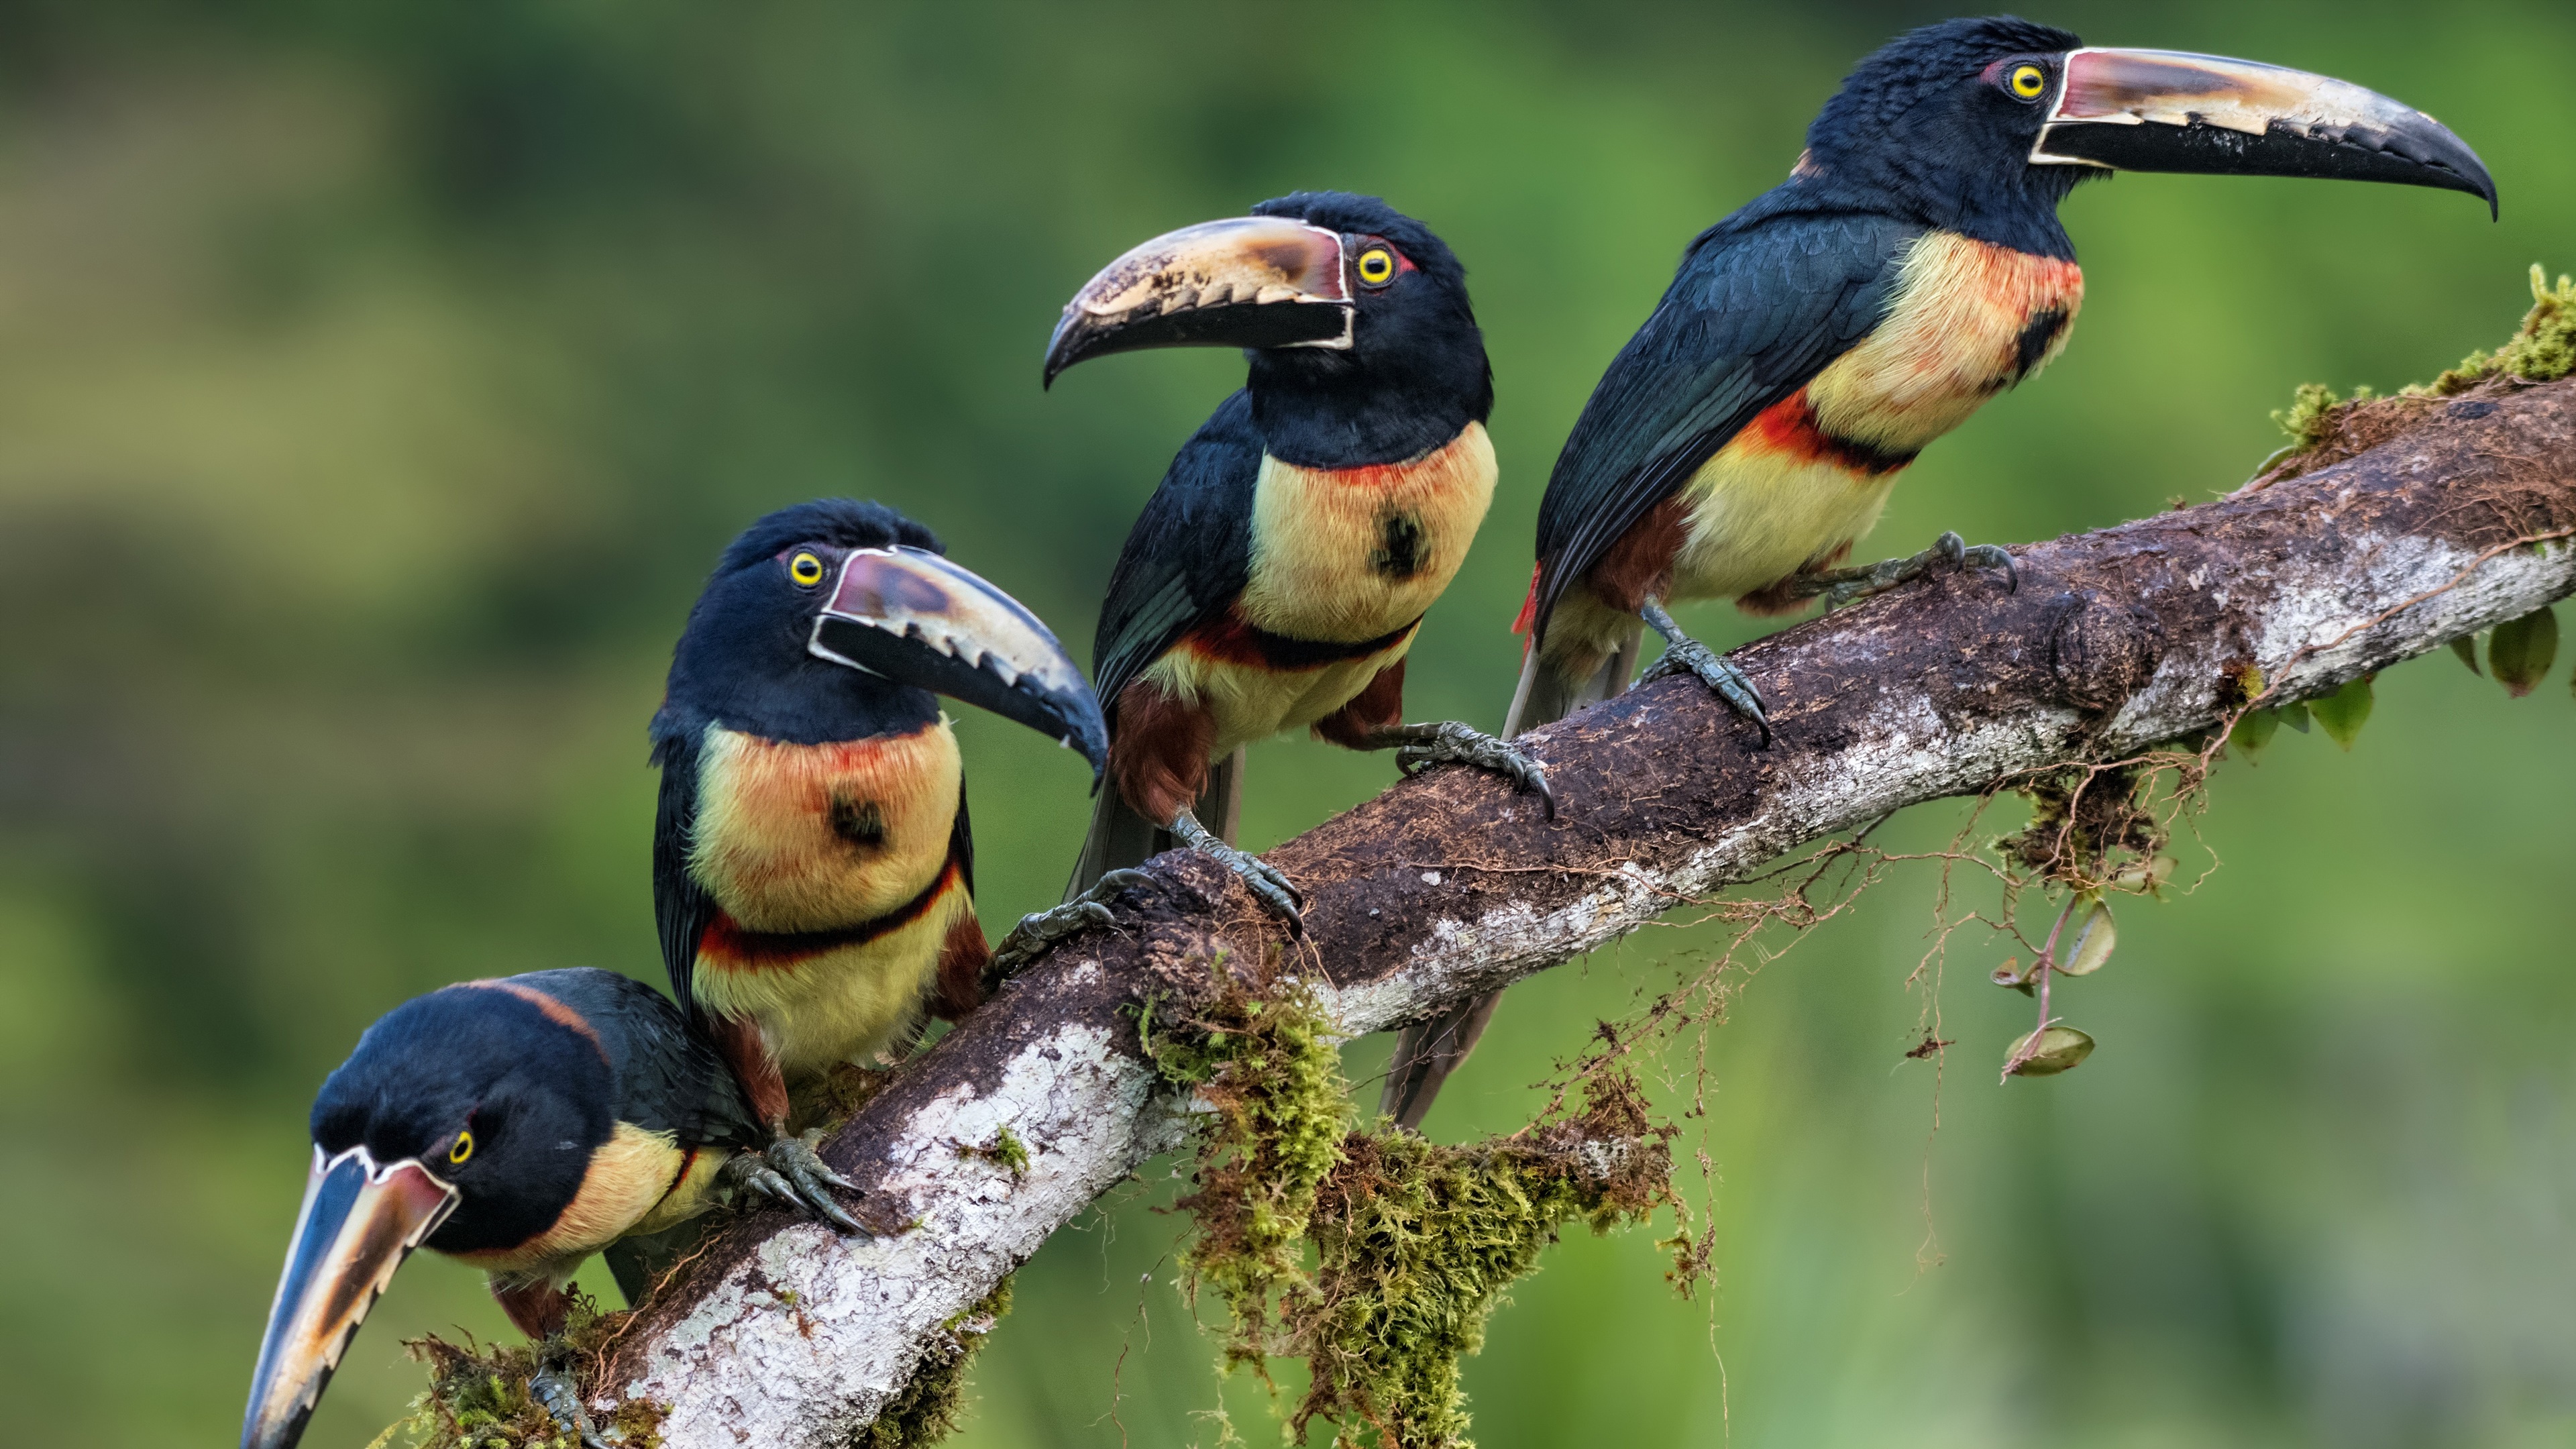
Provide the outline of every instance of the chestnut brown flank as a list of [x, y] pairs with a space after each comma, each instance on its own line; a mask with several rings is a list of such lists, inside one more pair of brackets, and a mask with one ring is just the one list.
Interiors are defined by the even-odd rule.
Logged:
[[1184, 704], [1150, 681], [1140, 680], [1129, 684], [1120, 694], [1109, 754], [1110, 782], [1130, 808], [1156, 824], [1167, 825], [1195, 801], [1205, 786], [1216, 725], [1204, 704]]

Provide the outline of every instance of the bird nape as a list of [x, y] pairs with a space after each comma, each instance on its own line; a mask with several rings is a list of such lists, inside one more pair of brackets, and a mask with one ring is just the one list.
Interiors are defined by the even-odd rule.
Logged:
[[[311, 1111], [312, 1167], [252, 1381], [241, 1441], [243, 1449], [291, 1449], [357, 1329], [406, 1256], [425, 1245], [488, 1271], [494, 1295], [517, 1326], [544, 1343], [531, 1391], [571, 1434], [596, 1444], [564, 1361], [565, 1278], [584, 1257], [634, 1235], [662, 1232], [706, 1209], [716, 1186], [765, 1135], [726, 1066], [656, 990], [611, 972], [583, 967], [454, 985], [399, 1006], [369, 1028], [348, 1060], [326, 1080]], [[644, 1285], [612, 1249], [612, 1266], [631, 1299]]]
[[1105, 267], [1068, 305], [1046, 352], [1045, 380], [1088, 358], [1150, 346], [1213, 345], [1244, 348], [1249, 377], [1181, 449], [1127, 539], [1113, 572], [1096, 639], [1093, 669], [1109, 725], [1109, 774], [1063, 907], [1027, 918], [1001, 949], [1011, 960], [1098, 919], [1130, 866], [1183, 843], [1228, 865], [1266, 907], [1295, 924], [1298, 894], [1281, 872], [1232, 845], [1242, 746], [1293, 728], [1355, 750], [1395, 749], [1405, 771], [1458, 762], [1500, 772], [1550, 803], [1543, 770], [1525, 755], [1459, 723], [1404, 724], [1401, 694], [1406, 656], [1426, 611], [1455, 575], [1491, 500], [1497, 469], [1484, 425], [1492, 405], [1491, 375], [1458, 260], [1428, 228], [1370, 196], [1301, 192], [1261, 204], [1250, 216], [1202, 223], [1145, 242]]
[[[2495, 203], [2495, 187], [2473, 151], [2429, 117], [2351, 83], [2255, 63], [2174, 52], [2088, 48], [2067, 32], [2010, 18], [1949, 21], [1906, 34], [1859, 63], [1816, 119], [1788, 179], [1693, 240], [1660, 304], [1608, 367], [1561, 452], [1540, 506], [1524, 665], [1504, 729], [1507, 738], [1626, 688], [1648, 627], [1666, 641], [1655, 671], [1694, 674], [1770, 739], [1766, 706], [1740, 671], [1675, 625], [1670, 604], [1730, 597], [1751, 613], [1796, 612], [1821, 596], [1832, 607], [1937, 571], [1991, 570], [2002, 589], [2017, 584], [2010, 554], [1945, 534], [1926, 552], [1861, 568], [1838, 567], [1876, 519], [1899, 472], [1928, 444], [2057, 355], [2082, 300], [2083, 279], [2056, 207], [2078, 182], [2116, 170], [2335, 177], [2458, 189]], [[1383, 1100], [1391, 1115], [1415, 1125], [1491, 1016], [1490, 996], [1405, 1031]]]
[[832, 1196], [852, 1186], [822, 1162], [810, 1139], [789, 1134], [789, 1086], [903, 1045], [930, 1014], [954, 1020], [978, 1003], [989, 952], [973, 910], [973, 856], [960, 753], [938, 695], [977, 705], [1059, 739], [1100, 769], [1107, 745], [1098, 707], [1080, 671], [1042, 622], [989, 583], [945, 558], [928, 529], [874, 503], [829, 499], [785, 509], [756, 522], [725, 551], [676, 644], [664, 702], [649, 731], [661, 779], [654, 849], [655, 908], [674, 995], [733, 1068], [769, 1138], [762, 1169], [747, 1173], [748, 1185], [808, 1209], [848, 1232], [862, 1227]]

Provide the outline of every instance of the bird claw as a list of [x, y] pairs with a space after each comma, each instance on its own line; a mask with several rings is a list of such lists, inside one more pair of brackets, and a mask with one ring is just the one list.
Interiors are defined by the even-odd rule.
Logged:
[[1286, 920], [1293, 931], [1302, 932], [1302, 896], [1284, 874], [1260, 858], [1228, 844], [1211, 833], [1186, 809], [1177, 814], [1172, 830], [1191, 848], [1225, 865], [1265, 907]]
[[1150, 878], [1135, 868], [1107, 871], [1094, 886], [1079, 897], [1047, 910], [1025, 915], [994, 950], [986, 974], [994, 982], [1016, 974], [1061, 941], [1089, 928], [1114, 926], [1116, 919], [1107, 902], [1128, 888], [1144, 884]]
[[1440, 764], [1462, 764], [1504, 775], [1511, 780], [1517, 792], [1540, 795], [1547, 818], [1555, 817], [1557, 803], [1543, 767], [1534, 757], [1503, 740], [1452, 720], [1418, 724], [1401, 724], [1378, 731], [1375, 739], [1383, 745], [1395, 745], [1398, 769], [1407, 777]]
[[590, 1420], [566, 1358], [568, 1350], [559, 1337], [549, 1338], [540, 1351], [540, 1365], [527, 1382], [531, 1396], [554, 1419], [560, 1428], [586, 1449], [611, 1449]]
[[845, 1233], [865, 1235], [869, 1229], [839, 1205], [832, 1195], [834, 1189], [856, 1193], [861, 1190], [822, 1161], [814, 1146], [821, 1134], [819, 1130], [801, 1137], [782, 1136], [771, 1142], [762, 1154], [737, 1156], [725, 1168], [740, 1186], [756, 1191], [780, 1204], [824, 1220]]
[[1925, 575], [1938, 563], [1957, 573], [1972, 569], [2000, 569], [2005, 575], [2008, 593], [2018, 591], [2018, 569], [2008, 550], [1996, 545], [1967, 545], [1956, 531], [1944, 531], [1929, 549], [1909, 557], [1884, 560], [1862, 568], [1820, 571], [1808, 577], [1814, 586], [1801, 591], [1811, 596], [1821, 594], [1829, 611], [1885, 591]]
[[1762, 743], [1766, 748], [1773, 738], [1764, 703], [1748, 678], [1737, 667], [1703, 643], [1685, 636], [1669, 641], [1661, 657], [1643, 673], [1646, 680], [1686, 673], [1696, 678], [1734, 710], [1760, 727]]

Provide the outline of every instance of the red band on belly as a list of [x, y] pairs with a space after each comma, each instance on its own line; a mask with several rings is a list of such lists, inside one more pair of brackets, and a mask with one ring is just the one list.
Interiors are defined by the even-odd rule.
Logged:
[[1764, 453], [1805, 462], [1825, 462], [1865, 476], [1877, 477], [1904, 468], [1917, 455], [1913, 452], [1888, 452], [1867, 444], [1832, 436], [1824, 431], [1803, 389], [1753, 417], [1736, 437]]
[[719, 913], [698, 942], [698, 967], [704, 970], [744, 972], [793, 968], [807, 960], [867, 942], [921, 919], [959, 878], [957, 865], [952, 859], [925, 889], [890, 913], [857, 925], [834, 931], [790, 933], [754, 932], [742, 928], [728, 915]]

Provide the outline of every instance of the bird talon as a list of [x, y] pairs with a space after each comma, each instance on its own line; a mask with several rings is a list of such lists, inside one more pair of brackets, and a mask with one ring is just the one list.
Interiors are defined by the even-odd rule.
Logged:
[[864, 1235], [867, 1229], [833, 1199], [833, 1190], [859, 1192], [857, 1186], [822, 1162], [814, 1146], [821, 1133], [815, 1132], [802, 1137], [782, 1136], [773, 1141], [757, 1160], [761, 1165], [745, 1171], [746, 1182], [785, 1205], [800, 1209], [847, 1233]]
[[553, 1418], [561, 1429], [586, 1449], [612, 1449], [595, 1429], [582, 1402], [578, 1386], [561, 1356], [567, 1351], [558, 1338], [549, 1340], [541, 1353], [541, 1365], [530, 1377], [528, 1385], [531, 1397]]
[[2008, 593], [2017, 593], [2019, 581], [2017, 566], [2010, 552], [2001, 546], [1991, 545], [1975, 545], [1965, 549], [1961, 563], [1962, 568], [1999, 569], [2005, 574]]

